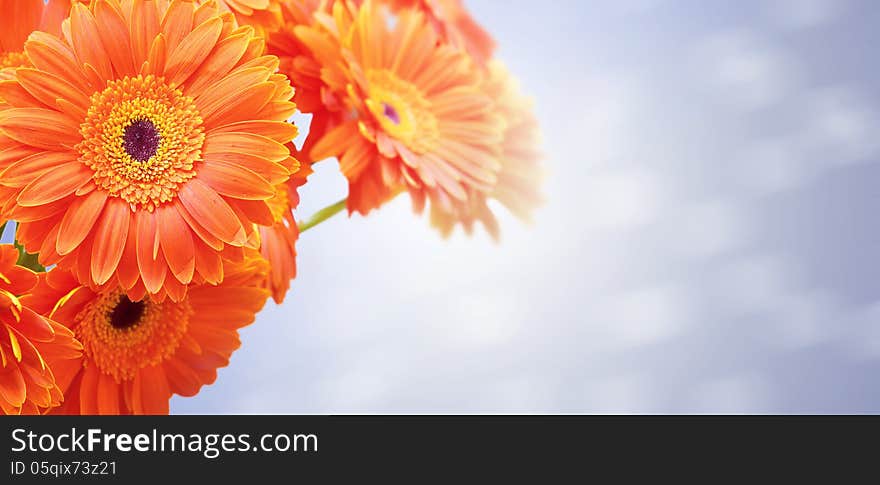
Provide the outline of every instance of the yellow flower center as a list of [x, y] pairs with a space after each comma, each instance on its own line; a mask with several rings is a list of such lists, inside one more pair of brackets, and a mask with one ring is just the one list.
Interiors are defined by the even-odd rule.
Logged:
[[133, 302], [121, 291], [117, 290], [100, 295], [96, 300], [86, 306], [76, 317], [75, 332], [83, 345], [85, 354], [99, 369], [102, 373], [112, 375], [118, 382], [131, 379], [140, 369], [159, 364], [174, 354], [187, 329], [188, 321], [193, 312], [190, 304], [186, 301], [174, 303], [169, 300], [159, 303], [149, 300]]
[[149, 75], [110, 81], [104, 90], [91, 96], [91, 105], [81, 129], [83, 140], [77, 147], [84, 163], [93, 170], [95, 183], [111, 195], [121, 198], [133, 206], [151, 211], [163, 203], [173, 200], [181, 184], [195, 176], [195, 165], [201, 158], [201, 149], [205, 138], [202, 120], [191, 97], [186, 96], [178, 89], [168, 86], [161, 77]]
[[266, 202], [273, 216], [275, 223], [279, 223], [283, 222], [285, 217], [290, 211], [289, 202], [289, 197], [287, 188], [284, 184], [276, 186], [275, 196], [268, 200]]
[[366, 105], [385, 133], [392, 137], [401, 141], [411, 150], [419, 154], [431, 151], [437, 146], [439, 139], [438, 122], [431, 109], [431, 104], [415, 85], [399, 78], [392, 72], [385, 70], [372, 70], [367, 72], [368, 89]]
[[26, 67], [30, 65], [30, 62], [26, 55], [22, 52], [7, 52], [5, 53], [0, 53], [0, 69], [7, 68]]

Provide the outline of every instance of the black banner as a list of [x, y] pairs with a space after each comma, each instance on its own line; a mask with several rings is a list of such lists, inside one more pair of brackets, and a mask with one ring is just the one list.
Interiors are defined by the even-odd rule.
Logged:
[[280, 483], [296, 483], [301, 477], [309, 483], [336, 483], [344, 478], [359, 477], [371, 484], [380, 479], [409, 477], [415, 480], [441, 476], [467, 483], [476, 476], [534, 478], [556, 476], [591, 476], [599, 470], [611, 471], [619, 478], [643, 473], [646, 469], [661, 471], [718, 461], [778, 465], [783, 457], [795, 455], [801, 465], [828, 450], [837, 450], [857, 442], [871, 443], [880, 430], [880, 418], [736, 417], [491, 416], [183, 416], [161, 417], [3, 417], [2, 433], [3, 483], [157, 483], [199, 483], [281, 477]]

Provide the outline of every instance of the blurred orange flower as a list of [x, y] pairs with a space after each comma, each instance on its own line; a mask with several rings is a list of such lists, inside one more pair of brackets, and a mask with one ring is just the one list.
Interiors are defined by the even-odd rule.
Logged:
[[322, 12], [316, 13], [316, 24], [294, 28], [297, 35], [322, 64], [321, 79], [341, 107], [338, 122], [334, 120], [310, 150], [310, 160], [339, 157], [340, 167], [350, 184], [348, 211], [366, 214], [405, 190], [410, 193], [416, 210], [421, 212], [427, 200], [449, 209], [467, 198], [470, 191], [488, 192], [495, 186], [500, 165], [498, 158], [504, 122], [492, 108], [493, 100], [482, 90], [482, 74], [466, 53], [440, 41], [437, 33], [419, 10], [401, 10], [392, 27], [387, 8], [367, 0], [360, 7], [353, 2], [338, 2], [333, 6], [332, 19]]
[[268, 265], [258, 254], [249, 251], [242, 261], [227, 263], [224, 281], [219, 286], [199, 285], [191, 287], [185, 298], [178, 302], [153, 300], [133, 301], [118, 289], [96, 292], [79, 284], [69, 272], [54, 270], [41, 275], [40, 282], [30, 299], [34, 307], [72, 330], [84, 345], [83, 359], [66, 363], [59, 371], [72, 375], [70, 386], [65, 391], [65, 403], [52, 412], [63, 414], [167, 414], [171, 395], [193, 396], [205, 385], [215, 382], [218, 368], [228, 365], [231, 354], [241, 345], [237, 330], [251, 323], [268, 298], [270, 292], [262, 287], [268, 274]]
[[218, 283], [224, 278], [223, 257], [241, 257], [244, 247], [257, 247], [260, 239], [254, 223], [267, 220], [268, 202], [276, 196], [275, 187], [289, 179], [289, 166], [296, 166], [285, 144], [296, 135], [295, 127], [286, 121], [296, 111], [288, 78], [277, 73], [278, 58], [263, 55], [265, 45], [250, 26], [238, 27], [231, 13], [221, 13], [213, 2], [200, 5], [188, 1], [106, 0], [74, 5], [62, 39], [43, 32], [33, 32], [24, 49], [34, 68], [17, 70], [14, 80], [0, 83], [0, 147], [0, 204], [3, 214], [20, 222], [18, 240], [46, 266], [56, 264], [93, 289], [121, 287], [134, 302], [149, 294], [181, 301], [190, 283]]
[[39, 414], [59, 405], [63, 400], [62, 390], [70, 380], [61, 369], [70, 362], [77, 362], [82, 354], [82, 347], [67, 328], [35, 312], [26, 297], [18, 298], [28, 292], [37, 284], [37, 274], [30, 270], [16, 265], [18, 250], [11, 245], [0, 245], [0, 336], [0, 410], [5, 414]]
[[451, 211], [436, 205], [432, 207], [431, 218], [433, 224], [445, 235], [449, 235], [457, 224], [461, 223], [469, 234], [475, 222], [480, 222], [496, 240], [500, 235], [499, 225], [487, 202], [490, 198], [498, 201], [522, 221], [531, 223], [533, 210], [542, 203], [541, 187], [544, 177], [542, 165], [541, 136], [537, 120], [533, 112], [532, 101], [521, 93], [518, 83], [499, 60], [492, 60], [487, 67], [489, 73], [484, 86], [486, 91], [495, 101], [495, 108], [506, 120], [500, 160], [502, 165], [497, 184], [489, 194], [475, 193], [464, 202], [455, 204]]

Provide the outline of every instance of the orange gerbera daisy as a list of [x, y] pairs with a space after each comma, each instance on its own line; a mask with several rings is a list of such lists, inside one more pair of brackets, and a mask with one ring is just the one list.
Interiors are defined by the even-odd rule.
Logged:
[[286, 121], [296, 111], [288, 78], [277, 73], [278, 58], [263, 55], [264, 43], [249, 26], [237, 27], [232, 14], [219, 12], [213, 1], [199, 6], [190, 1], [98, 0], [87, 6], [75, 4], [63, 38], [35, 31], [24, 47], [33, 68], [17, 69], [14, 80], [0, 82], [0, 96], [10, 105], [0, 109], [0, 205], [5, 215], [20, 222], [18, 237], [29, 252], [39, 252], [41, 263], [67, 270], [94, 289], [122, 287], [132, 300], [141, 300], [147, 293], [180, 301], [190, 283], [219, 283], [223, 277], [223, 255], [239, 256], [244, 246], [254, 247], [260, 242], [253, 223], [266, 219], [267, 201], [276, 196], [275, 186], [286, 181], [293, 162], [286, 144], [296, 135], [295, 127]]
[[431, 210], [432, 223], [445, 235], [449, 235], [457, 224], [461, 223], [469, 234], [475, 222], [481, 222], [490, 234], [497, 239], [499, 235], [498, 223], [487, 203], [488, 197], [497, 200], [521, 220], [530, 222], [533, 210], [543, 201], [540, 189], [543, 178], [543, 170], [539, 164], [544, 155], [540, 152], [541, 136], [537, 121], [533, 113], [532, 101], [521, 93], [519, 85], [500, 61], [494, 60], [488, 64], [489, 75], [485, 84], [486, 91], [496, 101], [496, 108], [507, 122], [502, 145], [501, 161], [502, 165], [497, 184], [489, 194], [475, 193], [463, 203], [454, 204], [452, 212], [436, 205]]
[[268, 264], [254, 251], [248, 251], [243, 260], [226, 264], [226, 277], [219, 286], [194, 285], [183, 300], [177, 302], [149, 299], [134, 302], [119, 290], [96, 292], [78, 283], [71, 273], [57, 270], [43, 274], [31, 298], [33, 306], [74, 331], [84, 346], [84, 358], [67, 365], [63, 370], [73, 376], [63, 405], [53, 411], [64, 414], [168, 414], [170, 397], [174, 394], [193, 396], [205, 385], [215, 382], [218, 368], [227, 366], [232, 353], [241, 345], [237, 330], [251, 323], [268, 298], [270, 292], [262, 287], [268, 272]]
[[310, 158], [316, 160], [336, 156], [350, 184], [348, 210], [365, 214], [404, 191], [409, 190], [417, 211], [422, 211], [426, 198], [445, 207], [467, 199], [469, 191], [488, 192], [495, 185], [500, 164], [498, 160], [503, 121], [492, 108], [492, 99], [483, 92], [481, 72], [467, 54], [439, 41], [437, 34], [420, 11], [402, 10], [392, 26], [386, 9], [367, 0], [359, 7], [351, 2], [338, 2], [334, 5], [332, 29], [326, 26], [327, 22], [296, 28], [296, 33], [322, 63], [322, 80], [345, 108], [343, 120], [327, 131], [311, 150]]
[[47, 2], [43, 0], [0, 0], [0, 9], [3, 13], [0, 23], [0, 79], [7, 79], [11, 74], [4, 69], [28, 66], [29, 62], [24, 52], [24, 45], [27, 38], [33, 31], [38, 30], [60, 35], [62, 21], [68, 14], [70, 7], [70, 0], [51, 0]]
[[0, 336], [0, 410], [4, 414], [38, 414], [58, 405], [63, 401], [62, 388], [69, 382], [68, 377], [55, 372], [57, 368], [78, 360], [82, 353], [82, 347], [67, 328], [37, 313], [21, 295], [30, 291], [36, 285], [38, 276], [32, 271], [16, 265], [19, 251], [11, 245], [0, 245]]
[[265, 37], [270, 33], [275, 31], [281, 26], [281, 0], [216, 0], [221, 10], [232, 12], [240, 25], [249, 25], [255, 28], [258, 34]]
[[388, 0], [395, 12], [408, 8], [414, 8], [423, 10], [445, 41], [467, 51], [477, 60], [479, 64], [484, 65], [492, 58], [496, 45], [494, 40], [488, 32], [475, 21], [464, 6], [461, 0]]
[[260, 226], [261, 254], [270, 264], [271, 268], [267, 282], [276, 303], [282, 303], [289, 288], [291, 280], [296, 277], [296, 252], [295, 245], [299, 235], [299, 228], [293, 214], [299, 203], [298, 188], [306, 183], [307, 177], [312, 173], [310, 165], [303, 165], [291, 177], [289, 181], [276, 187], [276, 197], [269, 201], [272, 217], [272, 225]]

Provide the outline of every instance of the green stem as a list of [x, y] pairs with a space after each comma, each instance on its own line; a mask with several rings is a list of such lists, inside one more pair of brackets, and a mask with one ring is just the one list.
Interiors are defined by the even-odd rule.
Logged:
[[346, 208], [347, 199], [342, 199], [336, 203], [320, 210], [316, 213], [308, 220], [299, 224], [299, 229], [301, 233], [306, 231], [314, 227], [331, 218], [341, 212]]

